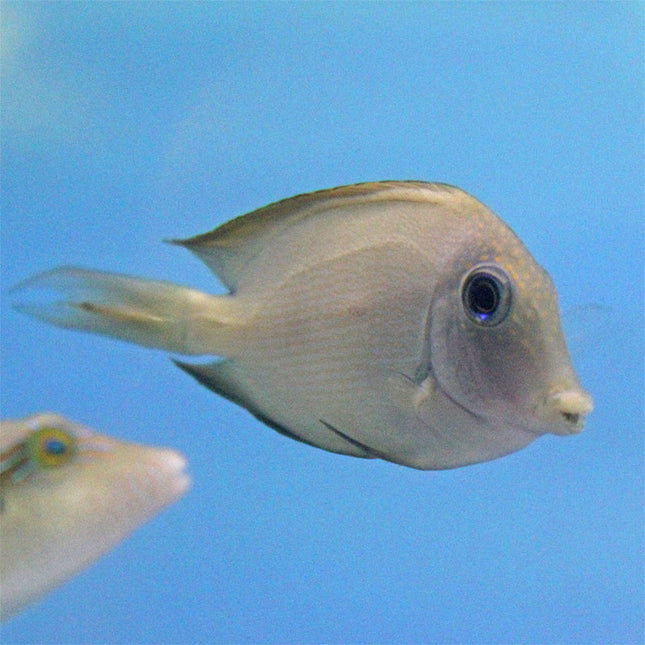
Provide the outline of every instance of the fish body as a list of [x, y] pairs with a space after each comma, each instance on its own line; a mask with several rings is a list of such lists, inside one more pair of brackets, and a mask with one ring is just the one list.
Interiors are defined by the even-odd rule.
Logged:
[[184, 471], [186, 461], [178, 452], [123, 442], [95, 432], [56, 414], [46, 413], [15, 420], [0, 420], [0, 619], [4, 621], [83, 568], [120, 542], [132, 531], [182, 496], [189, 486], [189, 477]]
[[420, 182], [380, 182], [341, 187], [287, 199], [237, 218], [204, 235], [176, 242], [201, 257], [230, 291], [218, 297], [172, 284], [65, 267], [35, 277], [23, 284], [23, 292], [50, 289], [65, 294], [63, 301], [19, 305], [20, 309], [59, 326], [86, 330], [182, 354], [223, 357], [207, 364], [176, 363], [209, 388], [248, 409], [263, 422], [289, 436], [330, 451], [367, 458], [379, 458], [422, 469], [450, 468], [492, 459], [520, 449], [545, 432], [563, 435], [579, 432], [593, 401], [578, 383], [562, 333], [556, 292], [550, 278], [506, 224], [483, 204], [457, 187]]

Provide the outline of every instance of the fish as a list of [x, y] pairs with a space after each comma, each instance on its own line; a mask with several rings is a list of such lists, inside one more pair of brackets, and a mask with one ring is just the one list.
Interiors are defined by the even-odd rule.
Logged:
[[170, 242], [190, 250], [210, 268], [228, 291], [212, 295], [170, 283], [72, 267], [52, 269], [27, 280], [16, 288], [24, 299], [16, 303], [18, 310], [60, 327], [92, 332], [181, 355], [207, 357], [199, 363], [175, 359], [175, 363], [202, 384], [251, 412], [260, 421], [289, 437], [334, 453], [383, 460], [424, 470], [453, 468], [495, 459], [521, 449], [543, 434], [570, 435], [580, 432], [594, 400], [579, 384], [563, 335], [557, 294], [551, 279], [508, 225], [477, 199], [453, 185], [415, 181], [382, 181], [343, 186], [288, 198], [236, 218], [207, 233]]
[[57, 414], [48, 412], [31, 415], [25, 418], [0, 420], [0, 621], [4, 622], [83, 569], [118, 544], [134, 530], [183, 496], [190, 487], [191, 477], [185, 472], [186, 458], [175, 450], [155, 448], [123, 441], [101, 434]]

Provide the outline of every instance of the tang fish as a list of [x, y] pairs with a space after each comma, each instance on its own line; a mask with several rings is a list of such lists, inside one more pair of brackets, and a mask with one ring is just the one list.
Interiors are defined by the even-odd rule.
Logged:
[[184, 494], [191, 483], [185, 472], [186, 460], [175, 451], [127, 443], [96, 433], [59, 415], [46, 413], [15, 420], [0, 420], [0, 620], [4, 621], [118, 544], [131, 532]]
[[23, 302], [17, 308], [58, 326], [89, 331], [180, 354], [220, 356], [224, 359], [202, 364], [175, 362], [204, 385], [245, 408], [263, 422], [290, 437], [333, 452], [367, 458], [379, 458], [421, 469], [452, 468], [496, 458], [520, 449], [544, 433], [567, 435], [579, 432], [593, 403], [574, 373], [561, 327], [556, 291], [551, 280], [512, 231], [490, 209], [460, 189], [442, 184], [396, 181], [353, 185], [292, 197], [237, 218], [208, 233], [172, 242], [186, 247], [204, 261], [230, 290], [226, 295], [212, 295], [163, 282], [65, 267], [36, 276], [22, 285], [23, 294], [49, 290], [65, 294], [63, 301]]

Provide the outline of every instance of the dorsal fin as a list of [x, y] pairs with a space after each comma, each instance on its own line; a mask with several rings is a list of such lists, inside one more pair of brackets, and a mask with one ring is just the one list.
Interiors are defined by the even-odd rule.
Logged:
[[201, 258], [231, 291], [235, 291], [238, 279], [244, 266], [259, 253], [269, 239], [294, 223], [322, 211], [346, 205], [351, 202], [398, 201], [404, 200], [435, 203], [457, 195], [467, 195], [460, 189], [444, 184], [415, 181], [384, 181], [355, 184], [303, 194], [276, 202], [236, 218], [207, 233], [182, 240], [170, 240], [170, 242], [184, 246]]

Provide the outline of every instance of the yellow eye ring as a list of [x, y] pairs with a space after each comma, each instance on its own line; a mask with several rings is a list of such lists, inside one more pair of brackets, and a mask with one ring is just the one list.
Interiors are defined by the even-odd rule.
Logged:
[[66, 463], [76, 454], [77, 448], [77, 442], [75, 437], [69, 433], [59, 428], [51, 427], [44, 427], [34, 432], [28, 439], [26, 443], [27, 456], [32, 463], [37, 466], [47, 468], [51, 468], [58, 467]]

